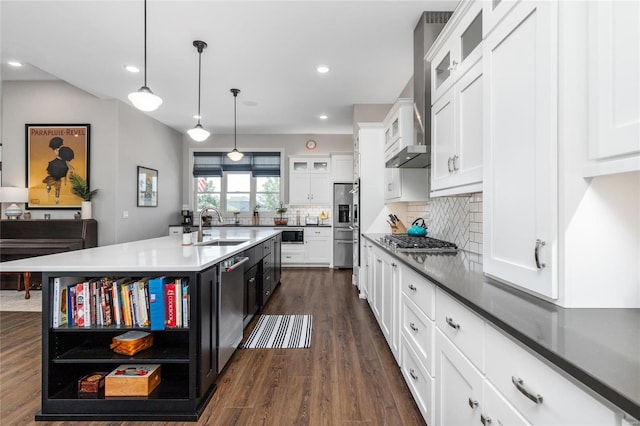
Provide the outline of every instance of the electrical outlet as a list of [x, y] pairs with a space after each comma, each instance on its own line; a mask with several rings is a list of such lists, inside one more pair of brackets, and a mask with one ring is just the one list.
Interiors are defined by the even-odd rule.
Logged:
[[124, 219], [128, 219], [129, 217], [129, 212], [125, 210], [124, 212], [123, 210], [123, 217]]

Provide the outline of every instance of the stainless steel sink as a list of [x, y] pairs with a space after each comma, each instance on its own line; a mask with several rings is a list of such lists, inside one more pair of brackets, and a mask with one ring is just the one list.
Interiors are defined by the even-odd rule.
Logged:
[[219, 240], [215, 239], [213, 240], [209, 240], [193, 244], [199, 246], [232, 246], [239, 245], [248, 241], [250, 240], [231, 239]]

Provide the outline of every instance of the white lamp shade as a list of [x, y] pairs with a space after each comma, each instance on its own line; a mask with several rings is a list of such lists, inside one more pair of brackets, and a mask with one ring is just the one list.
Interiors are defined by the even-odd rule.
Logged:
[[28, 196], [29, 192], [28, 188], [12, 187], [0, 187], [0, 202], [5, 203], [24, 203], [28, 202]]
[[192, 139], [198, 142], [200, 142], [205, 141], [209, 136], [210, 134], [211, 133], [204, 129], [200, 123], [198, 123], [195, 127], [187, 131], [187, 132]]
[[244, 154], [240, 152], [236, 149], [234, 148], [232, 151], [227, 154], [228, 158], [233, 161], [238, 161], [242, 159], [244, 155]]
[[161, 98], [153, 93], [147, 86], [143, 86], [136, 92], [130, 93], [128, 96], [129, 99], [136, 108], [142, 111], [148, 112], [156, 110], [163, 102]]

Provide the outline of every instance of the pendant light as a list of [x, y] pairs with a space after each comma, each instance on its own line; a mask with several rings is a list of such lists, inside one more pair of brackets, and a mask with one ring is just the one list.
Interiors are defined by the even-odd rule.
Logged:
[[151, 91], [147, 85], [147, 13], [146, 0], [144, 0], [144, 84], [137, 92], [129, 93], [128, 98], [137, 109], [148, 112], [156, 110], [162, 103], [162, 99]]
[[239, 89], [229, 89], [233, 93], [234, 99], [234, 149], [227, 154], [228, 158], [233, 161], [238, 161], [243, 158], [244, 154], [237, 150], [237, 145], [236, 143], [237, 131], [236, 113], [237, 107], [237, 96], [240, 91]]
[[191, 129], [187, 132], [192, 139], [198, 142], [205, 141], [209, 137], [210, 133], [202, 127], [200, 122], [201, 116], [200, 110], [201, 104], [201, 55], [203, 51], [207, 46], [206, 42], [196, 40], [192, 42], [196, 48], [198, 52], [199, 71], [198, 72], [198, 121], [194, 128]]

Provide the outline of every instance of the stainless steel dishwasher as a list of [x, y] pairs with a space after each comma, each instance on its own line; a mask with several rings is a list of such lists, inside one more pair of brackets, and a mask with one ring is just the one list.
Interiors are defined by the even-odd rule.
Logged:
[[219, 271], [220, 275], [218, 293], [218, 373], [220, 373], [230, 358], [241, 342], [243, 335], [244, 281], [244, 265], [248, 261], [249, 257], [236, 257], [236, 258], [224, 260], [220, 265]]

